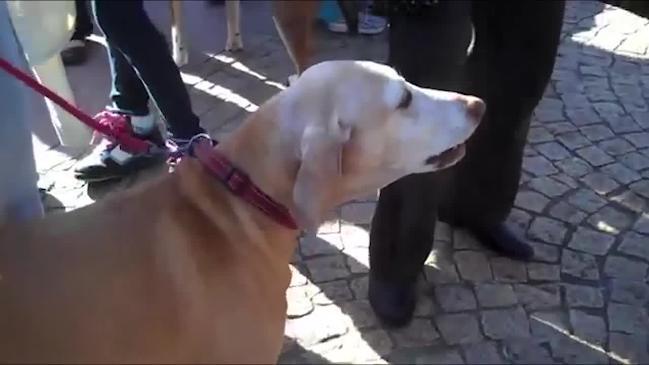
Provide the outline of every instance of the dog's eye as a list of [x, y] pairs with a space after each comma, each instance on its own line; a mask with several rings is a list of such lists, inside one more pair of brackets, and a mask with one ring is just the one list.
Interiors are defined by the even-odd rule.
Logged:
[[405, 91], [399, 104], [396, 109], [407, 109], [410, 105], [412, 101], [413, 96], [411, 91], [407, 89], [405, 89]]

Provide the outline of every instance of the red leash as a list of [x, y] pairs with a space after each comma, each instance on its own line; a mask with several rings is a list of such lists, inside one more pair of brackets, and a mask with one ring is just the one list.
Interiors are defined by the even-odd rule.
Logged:
[[[244, 200], [267, 215], [278, 223], [290, 229], [298, 229], [295, 220], [286, 207], [274, 200], [266, 194], [241, 170], [236, 167], [223, 155], [201, 143], [196, 143], [188, 148], [194, 149], [194, 155], [210, 173], [223, 183], [234, 195]], [[31, 77], [2, 58], [0, 58], [0, 68], [7, 72], [38, 93], [48, 98], [91, 128], [105, 135], [121, 145], [125, 151], [132, 153], [147, 153], [152, 145], [125, 132], [120, 132], [100, 123]]]
[[145, 141], [137, 138], [129, 134], [117, 132], [104, 125], [100, 124], [87, 114], [34, 79], [23, 71], [15, 67], [3, 58], [0, 58], [0, 68], [10, 74], [30, 88], [49, 99], [74, 116], [89, 127], [103, 134], [117, 142], [122, 146], [125, 151], [132, 153], [147, 153], [152, 145]]

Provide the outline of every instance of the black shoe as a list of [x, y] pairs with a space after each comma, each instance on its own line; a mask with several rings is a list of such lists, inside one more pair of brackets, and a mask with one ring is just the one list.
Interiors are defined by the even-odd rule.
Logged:
[[411, 320], [413, 316], [416, 304], [416, 294], [415, 283], [403, 284], [390, 283], [385, 281], [374, 278], [370, 274], [369, 285], [369, 301], [377, 317], [385, 324], [392, 327], [402, 327], [408, 324]]
[[99, 159], [92, 162], [88, 161], [84, 161], [80, 162], [81, 166], [77, 167], [74, 172], [77, 179], [91, 183], [113, 180], [118, 180], [140, 171], [157, 165], [165, 161], [165, 155], [162, 153], [151, 153], [132, 155], [122, 162], [117, 162], [112, 155], [119, 146], [116, 145], [103, 151], [99, 157]]
[[61, 57], [62, 61], [65, 66], [69, 66], [78, 65], [84, 63], [87, 59], [87, 53], [88, 55], [87, 46], [87, 42], [83, 39], [72, 39], [61, 53]]
[[534, 255], [534, 250], [530, 245], [520, 240], [504, 223], [501, 223], [493, 226], [483, 227], [466, 227], [476, 238], [486, 246], [503, 255], [514, 259], [525, 260], [530, 260]]
[[[98, 155], [92, 155], [81, 161], [74, 171], [76, 178], [90, 183], [121, 179], [138, 171], [152, 167], [165, 161], [166, 157], [162, 148], [156, 152], [133, 155], [121, 150], [119, 145], [115, 144], [111, 144]], [[159, 147], [164, 147], [164, 142], [159, 130], [155, 129], [153, 133], [144, 139]]]

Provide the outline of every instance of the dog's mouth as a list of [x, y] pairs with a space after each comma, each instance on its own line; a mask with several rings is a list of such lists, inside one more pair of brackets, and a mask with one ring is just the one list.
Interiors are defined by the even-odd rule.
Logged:
[[464, 142], [438, 154], [430, 157], [426, 159], [425, 164], [433, 166], [439, 169], [449, 167], [453, 165], [459, 161], [464, 157], [466, 151]]

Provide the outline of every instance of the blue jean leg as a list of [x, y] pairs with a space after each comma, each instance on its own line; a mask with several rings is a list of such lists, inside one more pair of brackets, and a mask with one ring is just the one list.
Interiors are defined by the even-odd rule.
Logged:
[[189, 96], [176, 65], [173, 60], [167, 43], [164, 37], [155, 27], [146, 13], [142, 0], [114, 1], [93, 0], [92, 4], [97, 24], [102, 30], [111, 46], [111, 57], [113, 81], [113, 89], [111, 97], [116, 107], [132, 114], [141, 113], [144, 99], [142, 90], [134, 80], [133, 73], [124, 73], [126, 64], [130, 65], [157, 106], [166, 122], [170, 137], [182, 139], [189, 138], [204, 131], [199, 124], [199, 118], [193, 113]]
[[[0, 71], [0, 128], [0, 164], [3, 170], [0, 176], [0, 219], [19, 220], [29, 220], [43, 216], [43, 209], [37, 186], [38, 176], [35, 165], [29, 120], [30, 114], [30, 109], [29, 101], [40, 100], [26, 93], [32, 92], [18, 81], [4, 71]], [[0, 0], [0, 56], [15, 66], [27, 71], [29, 70], [24, 54], [12, 26], [5, 0]]]

